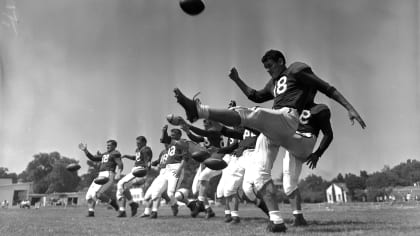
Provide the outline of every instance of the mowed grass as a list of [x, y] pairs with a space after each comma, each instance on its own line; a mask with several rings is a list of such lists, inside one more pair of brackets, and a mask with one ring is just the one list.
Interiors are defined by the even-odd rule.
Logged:
[[[204, 219], [202, 214], [195, 218], [191, 218], [187, 207], [180, 207], [180, 214], [174, 218], [169, 207], [163, 206], [160, 210], [158, 219], [144, 219], [136, 217], [117, 218], [115, 211], [99, 206], [96, 211], [96, 217], [92, 218], [85, 217], [87, 211], [85, 207], [26, 209], [13, 208], [7, 209], [0, 209], [0, 235], [29, 235], [33, 236], [58, 235], [141, 235], [273, 235], [265, 231], [267, 220], [264, 214], [251, 205], [241, 205], [240, 213], [242, 220], [240, 224], [234, 225], [224, 223], [223, 206], [213, 207], [216, 213], [216, 217], [209, 220]], [[291, 226], [293, 217], [291, 213], [289, 205], [281, 205], [281, 211], [288, 227], [287, 235], [420, 235], [420, 205], [415, 204], [407, 205], [398, 204], [392, 205], [388, 203], [380, 204], [367, 203], [363, 204], [329, 205], [325, 204], [304, 204], [304, 210], [309, 226], [297, 228]], [[140, 208], [139, 213], [144, 209]]]

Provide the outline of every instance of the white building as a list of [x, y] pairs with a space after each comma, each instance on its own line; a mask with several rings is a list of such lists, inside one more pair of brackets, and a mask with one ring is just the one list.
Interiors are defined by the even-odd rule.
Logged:
[[350, 201], [350, 197], [349, 191], [345, 184], [343, 183], [333, 183], [326, 189], [327, 201], [329, 203], [344, 203]]
[[27, 200], [29, 199], [29, 195], [32, 191], [32, 182], [22, 183], [17, 183], [13, 184], [12, 182], [12, 178], [0, 178], [0, 201], [4, 201], [5, 199], [10, 205], [15, 205], [19, 203], [23, 200]]

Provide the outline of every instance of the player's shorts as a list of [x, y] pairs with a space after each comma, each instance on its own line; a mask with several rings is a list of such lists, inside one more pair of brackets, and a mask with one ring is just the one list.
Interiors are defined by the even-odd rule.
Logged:
[[101, 176], [108, 177], [109, 179], [110, 180], [106, 183], [102, 185], [97, 184], [94, 182], [92, 182], [86, 194], [86, 200], [87, 200], [91, 199], [96, 200], [98, 196], [108, 190], [113, 184], [115, 173], [111, 171], [101, 171], [100, 173], [99, 171], [98, 177]]
[[[124, 196], [123, 193], [125, 190], [130, 188], [133, 184], [137, 183], [144, 182], [147, 177], [147, 175], [144, 177], [135, 177], [131, 172], [118, 181], [117, 185], [117, 189], [116, 196], [117, 200], [119, 200]], [[133, 170], [135, 167], [132, 169]]]
[[290, 138], [296, 131], [298, 127], [299, 123], [299, 114], [297, 110], [293, 108], [284, 107], [280, 109], [272, 109], [257, 107], [259, 108], [247, 108], [239, 107], [234, 109], [237, 113], [238, 112], [241, 118], [241, 126], [253, 128], [261, 132], [261, 133], [272, 141], [269, 141], [275, 145], [282, 146], [288, 148], [288, 143]]
[[166, 190], [169, 197], [174, 196], [175, 192], [179, 187], [181, 182], [184, 176], [184, 170], [182, 171], [180, 176], [179, 177], [175, 177], [176, 172], [180, 165], [180, 163], [177, 163], [173, 164], [168, 164], [165, 169], [161, 169], [160, 173], [154, 180], [149, 188], [146, 192], [145, 196], [145, 200], [154, 200], [161, 196], [164, 191]]
[[223, 170], [222, 177], [219, 183], [217, 190], [217, 198], [225, 197], [229, 197], [235, 195], [238, 191], [242, 185], [245, 172], [250, 159], [252, 158], [253, 149], [249, 149], [244, 151], [242, 157], [231, 156], [227, 167]]
[[302, 168], [302, 166], [306, 159], [312, 152], [316, 142], [316, 137], [317, 136], [313, 135], [306, 137], [295, 133], [294, 138], [297, 146], [300, 148], [296, 150], [286, 151], [285, 156], [283, 159], [283, 184], [284, 192], [288, 195], [292, 194], [298, 187], [298, 183]]

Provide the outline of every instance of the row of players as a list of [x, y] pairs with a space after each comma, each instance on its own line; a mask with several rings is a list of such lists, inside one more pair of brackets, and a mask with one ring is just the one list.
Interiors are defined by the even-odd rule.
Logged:
[[[185, 110], [187, 119], [192, 123], [200, 119], [205, 119], [206, 123], [214, 124], [200, 135], [206, 136], [209, 142], [207, 149], [211, 155], [227, 154], [221, 162], [229, 162], [223, 174], [220, 189], [228, 189], [233, 191], [218, 191], [218, 196], [227, 199], [226, 220], [230, 221], [230, 216], [239, 222], [236, 193], [241, 183], [244, 194], [248, 200], [257, 204], [269, 217], [269, 222], [267, 228], [269, 232], [286, 232], [286, 227], [278, 207], [274, 185], [271, 178], [271, 172], [279, 147], [284, 147], [287, 151], [283, 161], [283, 184], [284, 190], [291, 203], [295, 219], [293, 224], [297, 226], [306, 224], [301, 207], [301, 198], [297, 184], [303, 163], [307, 161], [311, 168], [315, 168], [318, 160], [328, 147], [332, 140], [333, 134], [330, 122], [330, 110], [326, 105], [314, 103], [315, 94], [319, 91], [341, 104], [348, 112], [350, 120], [357, 120], [363, 128], [367, 127], [359, 114], [337, 89], [322, 80], [314, 74], [309, 66], [300, 62], [296, 62], [287, 67], [285, 57], [279, 50], [268, 50], [261, 60], [271, 78], [262, 90], [253, 89], [246, 85], [234, 67], [228, 76], [233, 80], [249, 99], [257, 103], [273, 100], [274, 104], [272, 109], [258, 107], [248, 108], [234, 106], [227, 109], [216, 109], [202, 104], [198, 99], [186, 97], [178, 88], [174, 90], [177, 101]], [[176, 209], [175, 191], [185, 163], [184, 154], [189, 152], [191, 148], [185, 141], [180, 139], [182, 133], [177, 129], [172, 129], [170, 138], [162, 138], [162, 142], [168, 145], [165, 171], [160, 173], [167, 176], [167, 191], [172, 208]], [[208, 179], [199, 177], [215, 175], [213, 171], [201, 166], [197, 172], [198, 179], [198, 199], [194, 203], [186, 202], [190, 208], [193, 216], [197, 213], [204, 210], [209, 218], [215, 214], [209, 206], [205, 195], [202, 191], [208, 183]], [[223, 134], [240, 140], [236, 149], [226, 150], [220, 148], [220, 141], [211, 140]], [[198, 137], [191, 136], [191, 131], [196, 132], [196, 128], [184, 122], [178, 122], [187, 133], [191, 140], [198, 142]], [[318, 148], [314, 152], [314, 147], [320, 130], [324, 134]], [[124, 183], [118, 192], [117, 199], [124, 199]], [[96, 196], [97, 191], [88, 191], [88, 202]], [[248, 137], [255, 137], [249, 140], [246, 136], [239, 137], [238, 133], [255, 134]], [[151, 193], [151, 197], [146, 193], [147, 200], [153, 200], [157, 197]], [[91, 157], [85, 146], [81, 148]], [[240, 132], [232, 134], [235, 129]], [[97, 157], [103, 161], [105, 157]], [[157, 209], [154, 204], [152, 211]], [[107, 155], [114, 154], [110, 151]], [[220, 123], [224, 126], [215, 125]], [[93, 185], [93, 189], [98, 188]]]
[[[173, 128], [169, 137], [167, 133], [167, 124], [163, 129], [161, 142], [165, 144], [165, 148], [160, 154], [158, 159], [152, 162], [152, 150], [147, 144], [147, 139], [143, 135], [136, 138], [137, 147], [134, 155], [122, 155], [116, 150], [117, 144], [114, 140], [107, 141], [107, 152], [93, 156], [87, 149], [86, 145], [81, 144], [80, 148], [84, 151], [89, 159], [102, 162], [99, 176], [107, 176], [110, 181], [102, 185], [92, 183], [87, 194], [87, 199], [89, 206], [88, 216], [94, 216], [94, 207], [96, 198], [109, 203], [119, 212], [118, 217], [126, 217], [125, 207], [127, 200], [131, 210], [132, 216], [136, 215], [139, 206], [132, 199], [129, 189], [134, 182], [144, 182], [143, 177], [135, 177], [132, 172], [118, 181], [116, 201], [108, 197], [104, 193], [112, 184], [112, 179], [119, 179], [119, 174], [122, 169], [121, 157], [135, 161], [133, 170], [138, 167], [153, 168], [160, 173], [145, 194], [146, 206], [142, 217], [156, 218], [161, 197], [164, 191], [175, 216], [179, 210], [176, 201], [184, 202], [191, 210], [191, 216], [195, 217], [201, 212], [205, 212], [206, 218], [211, 218], [215, 215], [208, 202], [206, 193], [210, 179], [222, 174], [217, 190], [216, 197], [225, 199], [225, 222], [240, 223], [240, 218], [238, 213], [239, 199], [238, 193], [241, 186], [247, 194], [241, 197], [252, 195], [251, 184], [244, 178], [246, 169], [253, 165], [252, 155], [259, 132], [243, 128], [230, 129], [215, 122], [204, 120], [204, 130], [186, 123], [182, 118], [177, 117], [176, 125], [180, 125], [191, 141], [181, 139], [181, 131]], [[313, 149], [314, 137], [318, 136], [319, 130], [323, 131], [323, 140], [316, 153], [306, 160], [291, 158], [288, 152], [283, 160], [284, 167], [283, 171], [285, 192], [290, 198], [295, 218], [294, 226], [307, 225], [302, 213], [297, 185], [303, 162], [306, 161], [314, 169], [319, 158], [332, 140], [332, 129], [329, 121], [330, 112], [327, 106], [322, 104], [311, 104], [310, 109], [303, 112], [300, 118], [301, 125], [296, 134], [304, 137], [302, 149]], [[226, 162], [226, 167], [223, 171], [210, 169], [202, 163], [198, 168], [191, 188], [193, 195], [199, 195], [196, 201], [187, 201], [188, 190], [177, 188], [182, 181], [185, 161], [192, 154], [203, 150], [202, 146], [214, 157]], [[268, 215], [268, 211], [264, 202], [255, 197], [253, 202]], [[235, 101], [231, 101], [229, 105], [230, 109], [237, 109]], [[229, 137], [228, 145], [224, 145], [224, 140], [222, 136]]]

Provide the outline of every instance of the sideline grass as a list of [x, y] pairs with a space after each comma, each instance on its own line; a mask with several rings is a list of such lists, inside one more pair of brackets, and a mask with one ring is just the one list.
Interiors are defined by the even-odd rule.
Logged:
[[[265, 231], [266, 221], [265, 215], [252, 206], [242, 206], [240, 212], [242, 219], [241, 223], [237, 225], [223, 223], [223, 207], [214, 207], [217, 217], [207, 220], [201, 215], [196, 218], [191, 218], [187, 208], [181, 206], [179, 216], [173, 217], [169, 208], [165, 206], [161, 208], [158, 219], [143, 219], [136, 217], [116, 218], [116, 212], [102, 207], [97, 209], [95, 218], [86, 218], [86, 208], [82, 207], [74, 208], [57, 208], [25, 209], [16, 208], [6, 209], [0, 209], [0, 236], [26, 235], [36, 236], [55, 235], [147, 235], [265, 235], [270, 234]], [[304, 210], [309, 226], [302, 228], [295, 228], [291, 226], [292, 216], [288, 205], [281, 205], [281, 210], [286, 221], [288, 228], [286, 235], [420, 235], [420, 205], [396, 205], [367, 203], [363, 204], [329, 205], [323, 204], [304, 204]]]

